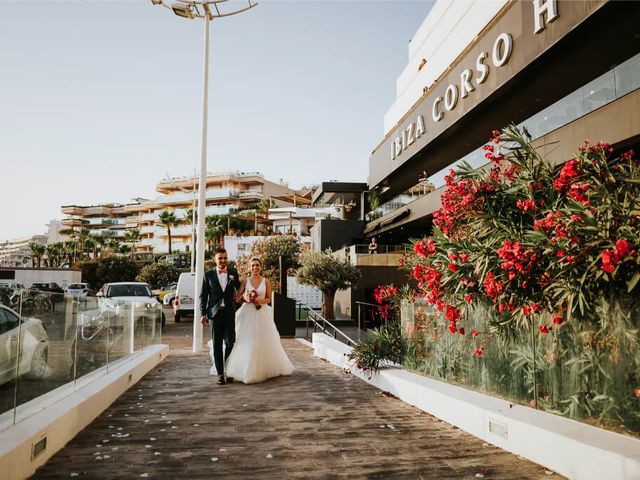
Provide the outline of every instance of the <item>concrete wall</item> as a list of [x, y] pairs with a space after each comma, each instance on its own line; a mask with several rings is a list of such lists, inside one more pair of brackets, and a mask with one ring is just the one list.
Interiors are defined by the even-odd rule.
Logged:
[[312, 249], [315, 251], [323, 251], [330, 249], [334, 251], [339, 250], [354, 243], [354, 241], [363, 237], [364, 222], [359, 220], [354, 221], [325, 219], [316, 221], [311, 233], [312, 241]]
[[28, 289], [33, 283], [42, 282], [54, 282], [63, 287], [65, 287], [72, 283], [81, 282], [82, 273], [81, 270], [63, 269], [46, 269], [26, 268], [22, 269], [18, 268], [0, 268], [0, 270], [6, 272], [11, 271], [15, 271], [15, 279], [0, 279], [0, 283], [18, 283], [23, 285]]

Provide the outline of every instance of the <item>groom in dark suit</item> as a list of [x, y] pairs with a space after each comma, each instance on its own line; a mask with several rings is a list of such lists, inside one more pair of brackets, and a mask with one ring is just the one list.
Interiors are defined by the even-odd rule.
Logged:
[[[240, 281], [238, 273], [235, 269], [227, 268], [228, 257], [225, 248], [218, 248], [215, 254], [215, 260], [217, 267], [205, 273], [200, 298], [201, 323], [205, 325], [211, 321], [215, 365], [218, 376], [218, 384], [223, 385], [234, 380], [230, 377], [225, 377], [224, 368], [225, 363], [232, 350], [235, 340], [235, 296], [240, 287]], [[225, 344], [224, 361], [223, 358], [223, 339]]]

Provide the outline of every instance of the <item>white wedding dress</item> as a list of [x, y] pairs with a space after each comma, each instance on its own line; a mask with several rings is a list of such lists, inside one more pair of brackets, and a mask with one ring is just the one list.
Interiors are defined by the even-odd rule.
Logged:
[[[270, 378], [291, 374], [295, 368], [282, 347], [279, 334], [273, 320], [273, 311], [269, 305], [263, 304], [260, 309], [256, 309], [254, 303], [244, 303], [236, 313], [236, 342], [228, 359], [226, 369], [226, 375], [246, 384], [261, 382]], [[264, 277], [256, 291], [261, 299], [265, 298], [266, 288], [266, 283]], [[247, 280], [246, 289], [253, 288], [249, 280]]]

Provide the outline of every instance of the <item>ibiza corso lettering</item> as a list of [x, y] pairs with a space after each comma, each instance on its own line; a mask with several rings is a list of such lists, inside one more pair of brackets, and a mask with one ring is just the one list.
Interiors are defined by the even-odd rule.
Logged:
[[[511, 57], [513, 49], [513, 36], [509, 33], [500, 33], [495, 39], [491, 52], [482, 51], [476, 58], [474, 69], [466, 68], [459, 74], [459, 82], [449, 84], [445, 90], [444, 95], [435, 97], [431, 105], [431, 119], [435, 122], [440, 122], [445, 119], [447, 112], [453, 111], [459, 103], [465, 99], [488, 79], [493, 67], [497, 69], [506, 65]], [[404, 129], [400, 130], [396, 136], [391, 142], [391, 159], [394, 160], [420, 137], [426, 133], [426, 127], [423, 115], [418, 115], [415, 121], [409, 123]], [[534, 17], [534, 33], [537, 34], [546, 28], [546, 23], [552, 23], [558, 17], [557, 0], [534, 0], [532, 4]]]

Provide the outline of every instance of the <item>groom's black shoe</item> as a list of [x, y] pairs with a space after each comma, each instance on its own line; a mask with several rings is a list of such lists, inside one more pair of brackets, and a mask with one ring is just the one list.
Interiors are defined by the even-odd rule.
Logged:
[[226, 383], [230, 383], [229, 384], [234, 382], [234, 378], [232, 377], [225, 377]]
[[218, 378], [217, 384], [220, 385], [225, 385], [227, 382], [224, 375], [219, 375]]

